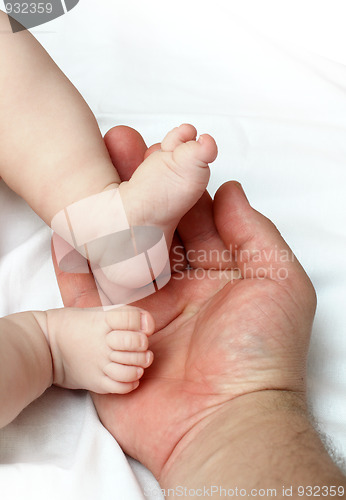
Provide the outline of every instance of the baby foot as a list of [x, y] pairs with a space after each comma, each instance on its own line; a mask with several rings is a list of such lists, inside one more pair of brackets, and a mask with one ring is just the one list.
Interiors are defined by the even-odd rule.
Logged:
[[[184, 124], [168, 133], [162, 142], [160, 151], [154, 152], [140, 165], [128, 182], [109, 186], [102, 192], [84, 199], [71, 205], [56, 215], [52, 222], [52, 228], [87, 260], [96, 279], [102, 304], [130, 303], [154, 292], [166, 284], [170, 276], [168, 253], [176, 226], [182, 217], [200, 198], [207, 186], [210, 174], [208, 163], [214, 161], [217, 155], [217, 147], [213, 138], [207, 134], [203, 135], [196, 141], [197, 130], [191, 125]], [[54, 246], [59, 263], [66, 253], [71, 268], [79, 269], [80, 263], [76, 252], [71, 254], [61, 246]], [[85, 261], [82, 272], [89, 272], [88, 265]]]
[[[136, 263], [133, 247], [139, 248], [151, 249], [151, 264], [158, 288], [167, 282], [167, 273], [168, 251], [177, 225], [182, 217], [198, 200], [206, 189], [210, 174], [208, 163], [215, 161], [217, 154], [217, 147], [213, 138], [205, 133], [196, 141], [197, 130], [192, 125], [184, 124], [170, 131], [161, 143], [161, 150], [153, 153], [138, 167], [129, 182], [120, 183], [119, 192], [129, 226], [137, 229], [137, 235], [133, 228], [131, 233], [119, 233], [118, 239], [114, 238], [119, 244], [110, 244], [112, 238], [108, 238], [108, 248], [99, 244], [92, 249], [94, 259], [90, 258], [92, 270], [102, 290], [107, 291], [106, 295], [110, 298], [118, 296], [112, 283], [135, 291], [151, 283], [153, 278], [142, 254]], [[154, 242], [153, 231], [157, 227], [164, 236], [164, 249]], [[120, 249], [127, 252], [127, 259], [117, 259], [116, 256]], [[130, 303], [124, 291], [121, 295], [123, 302]], [[147, 230], [142, 232], [142, 237], [138, 237], [139, 227]], [[160, 273], [162, 284], [156, 281]], [[111, 261], [109, 255], [113, 256], [113, 264], [108, 265]], [[154, 293], [154, 288], [147, 293]], [[89, 251], [92, 245], [88, 245]]]
[[122, 183], [119, 188], [130, 226], [137, 226], [144, 225], [159, 226], [164, 232], [169, 246], [176, 226], [181, 218], [200, 198], [207, 186], [209, 180], [210, 172], [208, 164], [214, 161], [217, 155], [217, 147], [213, 138], [207, 134], [201, 135], [196, 142], [197, 131], [192, 125], [184, 124], [170, 131], [161, 143], [161, 150], [153, 153], [142, 163], [134, 173], [130, 181]]
[[137, 388], [144, 371], [153, 361], [153, 353], [148, 350], [148, 336], [154, 332], [154, 320], [148, 312], [135, 307], [125, 306], [106, 311], [99, 309], [74, 309], [70, 308], [51, 310], [46, 313], [46, 324], [44, 330], [49, 342], [53, 361], [53, 384], [70, 389], [86, 389], [100, 394], [113, 393], [125, 394]]

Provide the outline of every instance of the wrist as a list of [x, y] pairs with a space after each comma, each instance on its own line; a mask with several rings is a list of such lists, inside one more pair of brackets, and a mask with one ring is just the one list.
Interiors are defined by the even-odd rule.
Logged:
[[198, 488], [220, 484], [224, 488], [276, 488], [280, 498], [283, 482], [291, 486], [306, 485], [315, 485], [344, 484], [343, 475], [331, 460], [310, 421], [304, 394], [287, 391], [264, 390], [241, 396], [225, 404], [201, 422], [181, 439], [163, 468], [159, 480], [162, 488], [173, 488], [179, 486], [190, 488]]

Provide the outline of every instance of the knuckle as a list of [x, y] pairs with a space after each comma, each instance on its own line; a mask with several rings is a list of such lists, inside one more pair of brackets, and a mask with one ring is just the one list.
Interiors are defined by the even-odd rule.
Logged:
[[130, 330], [136, 330], [140, 328], [140, 311], [136, 308], [132, 308], [132, 307], [127, 309], [124, 313], [126, 316], [126, 320], [127, 328]]
[[136, 342], [135, 335], [131, 334], [126, 334], [124, 338], [124, 347], [128, 350], [133, 350], [136, 346]]
[[130, 329], [131, 323], [131, 316], [128, 311], [124, 310], [121, 312], [122, 318], [122, 324], [123, 324], [125, 329]]

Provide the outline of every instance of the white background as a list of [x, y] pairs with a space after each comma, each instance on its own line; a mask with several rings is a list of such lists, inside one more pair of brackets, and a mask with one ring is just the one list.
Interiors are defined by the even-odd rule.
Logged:
[[[318, 307], [309, 356], [308, 386], [312, 410], [323, 431], [329, 436], [341, 458], [346, 456], [346, 232], [345, 228], [346, 144], [346, 8], [343, 1], [244, 1], [220, 0], [215, 2], [191, 0], [159, 1], [82, 0], [69, 14], [32, 31], [86, 99], [95, 114], [104, 134], [112, 125], [123, 124], [139, 129], [149, 144], [159, 141], [170, 128], [182, 122], [192, 122], [199, 131], [213, 133], [221, 153], [213, 165], [210, 189], [213, 194], [222, 182], [233, 178], [241, 181], [253, 206], [273, 220], [308, 272], [317, 290]], [[0, 434], [0, 483], [4, 485], [5, 499], [19, 498], [96, 499], [132, 499], [142, 497], [123, 455], [98, 422], [86, 393], [52, 389]], [[61, 305], [49, 255], [50, 231], [25, 204], [0, 183], [0, 314], [5, 315], [19, 310], [57, 307]], [[151, 477], [131, 461], [142, 484], [150, 489], [156, 487]]]

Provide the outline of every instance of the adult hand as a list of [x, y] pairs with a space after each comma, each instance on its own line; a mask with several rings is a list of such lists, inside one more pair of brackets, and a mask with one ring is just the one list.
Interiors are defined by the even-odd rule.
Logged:
[[[162, 483], [204, 426], [242, 398], [265, 391], [282, 391], [304, 396], [305, 386], [305, 364], [316, 301], [311, 282], [273, 224], [250, 206], [239, 184], [231, 181], [219, 189], [213, 202], [206, 193], [192, 210], [185, 216], [178, 228], [181, 244], [188, 252], [190, 267], [182, 271], [181, 266], [173, 273], [171, 281], [164, 289], [140, 302], [140, 306], [149, 310], [155, 318], [157, 329], [150, 341], [150, 348], [154, 353], [154, 363], [145, 373], [137, 390], [127, 395], [92, 395], [101, 420], [126, 452], [146, 465]], [[105, 140], [115, 166], [123, 179], [127, 178], [142, 160], [146, 150], [143, 140], [134, 130], [118, 126], [108, 133]], [[91, 276], [65, 274], [56, 269], [60, 289], [66, 306], [88, 307], [99, 304]], [[230, 258], [227, 263], [227, 252], [219, 258], [211, 249], [230, 250]], [[220, 263], [221, 270], [211, 269]]]

